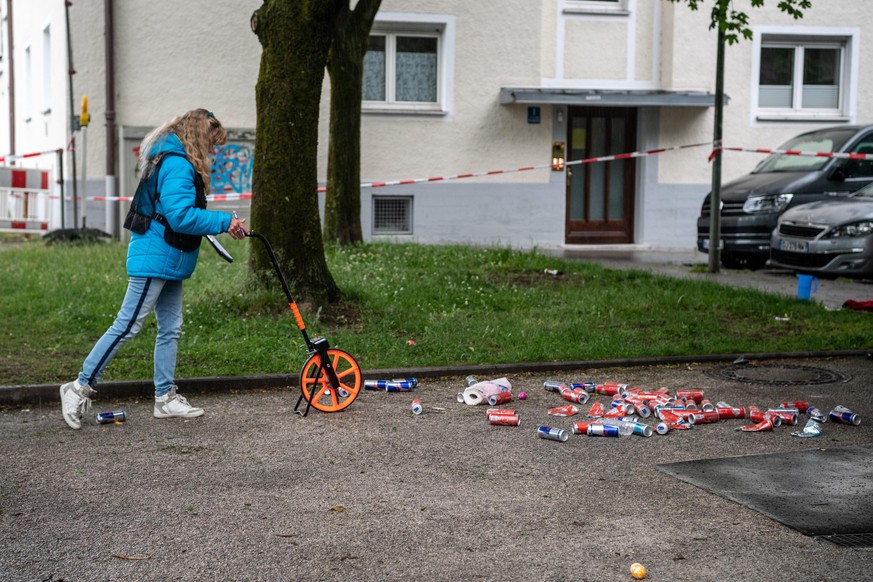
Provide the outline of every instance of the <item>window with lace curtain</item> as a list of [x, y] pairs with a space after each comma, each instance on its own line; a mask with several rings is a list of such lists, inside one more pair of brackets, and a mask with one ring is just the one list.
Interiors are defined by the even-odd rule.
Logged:
[[440, 111], [442, 107], [440, 100], [440, 69], [442, 65], [440, 53], [440, 34], [399, 30], [388, 32], [375, 32], [370, 36], [368, 50], [364, 58], [363, 83], [363, 110], [430, 111]]

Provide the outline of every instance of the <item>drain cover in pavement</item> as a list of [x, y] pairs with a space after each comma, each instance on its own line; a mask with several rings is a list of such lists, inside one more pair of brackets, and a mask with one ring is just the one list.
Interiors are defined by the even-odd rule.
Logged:
[[698, 460], [655, 465], [658, 470], [759, 512], [806, 535], [853, 547], [871, 547], [873, 541], [873, 444], [857, 446], [799, 451], [786, 453]]
[[744, 383], [777, 386], [813, 385], [850, 381], [851, 377], [841, 373], [823, 368], [797, 365], [738, 365], [712, 370], [708, 373], [719, 378]]

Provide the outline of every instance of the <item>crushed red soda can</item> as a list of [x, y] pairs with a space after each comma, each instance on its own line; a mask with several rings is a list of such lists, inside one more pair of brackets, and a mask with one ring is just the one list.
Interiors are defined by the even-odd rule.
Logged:
[[746, 432], [753, 432], [772, 431], [774, 427], [773, 419], [778, 417], [768, 417], [754, 425], [748, 425], [736, 428], [736, 430]]
[[606, 412], [601, 416], [604, 418], [622, 418], [628, 415], [623, 408], [612, 408]]
[[586, 415], [590, 419], [594, 419], [599, 418], [603, 416], [605, 412], [602, 402], [595, 402], [591, 407]]
[[511, 392], [500, 392], [488, 396], [487, 401], [490, 406], [494, 406], [506, 403], [512, 401], [512, 396]]
[[489, 415], [512, 414], [518, 414], [518, 410], [510, 409], [491, 408], [486, 410], [486, 415], [491, 416]]
[[677, 390], [676, 395], [677, 399], [683, 400], [687, 403], [689, 402], [693, 402], [698, 405], [703, 399], [704, 391], [695, 389], [694, 390], [688, 389], [690, 390]]
[[587, 434], [587, 430], [588, 426], [593, 423], [587, 421], [581, 422], [574, 422], [572, 425], [571, 430], [573, 434]]
[[548, 412], [549, 415], [556, 416], [567, 417], [576, 415], [579, 411], [578, 407], [571, 405], [567, 405], [565, 406], [557, 407], [549, 409]]
[[741, 419], [746, 417], [746, 409], [742, 407], [722, 407], [720, 406], [715, 409], [717, 413], [721, 419]]
[[700, 404], [701, 409], [708, 412], [711, 411], [715, 411], [716, 408], [714, 404], [712, 404], [709, 400], [705, 399], [703, 399]]
[[711, 411], [699, 410], [691, 413], [692, 418], [693, 416], [693, 423], [698, 424], [713, 423], [719, 421], [721, 418], [717, 411]]
[[618, 394], [629, 387], [625, 384], [621, 384], [613, 382], [607, 382], [596, 386], [595, 390], [597, 393], [609, 396], [614, 396]]
[[497, 415], [489, 415], [488, 420], [491, 425], [510, 426], [520, 426], [520, 419], [519, 415], [515, 414], [499, 414]]
[[767, 413], [775, 415], [781, 417], [784, 423], [791, 425], [797, 425], [799, 417], [797, 409], [778, 409], [772, 408], [767, 410]]
[[783, 421], [781, 416], [776, 415], [766, 412], [760, 410], [755, 407], [750, 407], [748, 414], [748, 418], [754, 422], [760, 423], [766, 420], [770, 420], [774, 427], [780, 427]]
[[798, 412], [802, 414], [807, 412], [810, 407], [810, 403], [806, 401], [795, 401], [793, 402], [784, 402], [780, 403], [780, 408], [797, 408]]
[[623, 399], [617, 398], [619, 399], [614, 399], [611, 403], [611, 407], [614, 409], [619, 409], [624, 415], [628, 415], [634, 413], [634, 407], [632, 403], [628, 402]]
[[565, 387], [560, 390], [560, 394], [564, 400], [580, 404], [585, 404], [589, 399], [589, 394], [583, 390], [575, 390], [565, 386]]

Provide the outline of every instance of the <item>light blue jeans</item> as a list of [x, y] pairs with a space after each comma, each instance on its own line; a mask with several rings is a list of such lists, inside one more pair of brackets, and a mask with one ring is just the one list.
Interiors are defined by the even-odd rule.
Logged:
[[178, 344], [183, 321], [182, 298], [182, 281], [139, 277], [130, 277], [128, 287], [121, 307], [113, 324], [98, 341], [86, 359], [78, 378], [80, 384], [87, 384], [95, 389], [105, 370], [123, 344], [137, 335], [149, 313], [154, 310], [157, 322], [157, 335], [154, 353], [154, 374], [155, 396], [160, 397], [168, 393], [174, 384]]

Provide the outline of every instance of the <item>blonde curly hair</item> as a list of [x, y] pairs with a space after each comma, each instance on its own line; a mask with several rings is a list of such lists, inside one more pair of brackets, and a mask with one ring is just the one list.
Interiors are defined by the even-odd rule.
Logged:
[[188, 159], [202, 179], [204, 184], [206, 194], [210, 194], [211, 178], [211, 154], [214, 147], [225, 144], [227, 139], [227, 131], [211, 111], [202, 108], [191, 110], [170, 120], [148, 134], [144, 139], [140, 147], [140, 155], [139, 160], [140, 166], [144, 171], [150, 162], [150, 151], [159, 139], [171, 133], [176, 135], [183, 144]]

